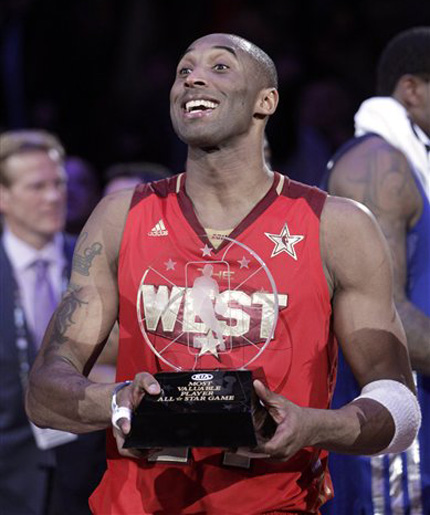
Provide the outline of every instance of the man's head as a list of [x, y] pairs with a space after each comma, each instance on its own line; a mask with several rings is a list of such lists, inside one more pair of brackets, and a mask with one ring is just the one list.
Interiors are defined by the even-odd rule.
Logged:
[[206, 147], [216, 147], [233, 138], [239, 137], [250, 132], [257, 125], [262, 139], [265, 124], [268, 118], [276, 109], [278, 101], [277, 84], [277, 73], [273, 62], [269, 56], [254, 44], [235, 35], [225, 34], [211, 34], [195, 41], [184, 53], [178, 65], [175, 81], [171, 90], [171, 117], [174, 128], [179, 137], [191, 146]]
[[412, 119], [416, 123], [426, 132], [430, 135], [430, 27], [416, 27], [402, 32], [395, 36], [387, 45], [380, 58], [377, 70], [377, 93], [382, 96], [393, 96], [406, 107]]
[[51, 239], [56, 232], [60, 231], [64, 228], [66, 209], [66, 177], [63, 164], [64, 154], [64, 149], [56, 137], [44, 131], [34, 130], [24, 130], [6, 132], [0, 135], [0, 211], [3, 215], [5, 222], [14, 234], [33, 246], [40, 247]]

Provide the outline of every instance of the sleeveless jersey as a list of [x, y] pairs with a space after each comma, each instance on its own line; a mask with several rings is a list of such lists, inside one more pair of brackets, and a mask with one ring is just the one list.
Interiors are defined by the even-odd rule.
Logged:
[[[341, 455], [334, 453], [330, 454], [330, 469], [333, 480], [335, 496], [323, 509], [324, 515], [343, 515], [347, 513], [365, 515], [379, 514], [384, 515], [430, 515], [430, 377], [414, 373], [422, 416], [422, 423], [418, 438], [406, 452], [375, 457]], [[415, 181], [422, 198], [423, 208], [420, 218], [413, 228], [407, 232], [407, 269], [408, 273], [407, 294], [410, 301], [428, 316], [430, 315], [430, 203], [420, 180], [414, 175]], [[360, 389], [340, 350], [338, 376], [333, 401], [333, 408], [341, 407], [360, 394]], [[354, 138], [339, 149], [330, 162], [322, 186], [327, 190], [330, 170], [347, 151], [369, 138], [380, 135], [373, 133], [369, 133], [360, 137]]]
[[[185, 191], [185, 174], [137, 187], [129, 212], [121, 245], [118, 270], [120, 339], [116, 380], [133, 379], [137, 372], [172, 371], [172, 365], [182, 370], [195, 369], [239, 368], [248, 362], [250, 370], [263, 369], [269, 388], [301, 406], [324, 409], [329, 407], [334, 383], [337, 358], [337, 345], [332, 332], [330, 298], [320, 255], [319, 239], [320, 215], [327, 195], [320, 190], [296, 183], [276, 173], [271, 189], [250, 213], [216, 249], [211, 244], [193, 211], [191, 202]], [[332, 495], [325, 451], [312, 448], [302, 449], [287, 462], [253, 459], [248, 469], [224, 465], [224, 451], [216, 448], [192, 448], [187, 464], [175, 464], [122, 458], [118, 453], [110, 429], [108, 435], [108, 470], [90, 502], [93, 512], [100, 514], [228, 514], [256, 514], [281, 511], [317, 513], [321, 504]], [[277, 312], [278, 316], [274, 337], [270, 337]], [[278, 298], [278, 310], [274, 312], [274, 298]], [[205, 288], [212, 296], [202, 298]], [[206, 302], [206, 311], [200, 308]]]

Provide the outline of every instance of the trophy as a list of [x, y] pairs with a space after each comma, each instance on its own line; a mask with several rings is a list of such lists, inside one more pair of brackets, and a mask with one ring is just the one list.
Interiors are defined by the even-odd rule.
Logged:
[[178, 250], [175, 258], [159, 259], [144, 271], [138, 291], [137, 302], [137, 315], [144, 342], [155, 356], [161, 371], [154, 374], [161, 387], [161, 393], [156, 396], [146, 394], [133, 414], [131, 428], [123, 447], [147, 448], [204, 447], [253, 447], [257, 444], [256, 433], [270, 417], [256, 396], [252, 383], [255, 378], [265, 379], [262, 368], [256, 363], [272, 340], [277, 322], [280, 298], [272, 275], [266, 264], [255, 251], [242, 243], [224, 236], [221, 246], [214, 256], [207, 243], [202, 250], [202, 260], [186, 261]]

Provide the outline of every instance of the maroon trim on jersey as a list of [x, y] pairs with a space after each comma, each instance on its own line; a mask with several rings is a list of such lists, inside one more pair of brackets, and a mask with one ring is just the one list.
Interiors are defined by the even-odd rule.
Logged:
[[151, 191], [150, 184], [146, 183], [144, 184], [140, 184], [136, 186], [133, 194], [132, 199], [130, 206], [130, 210], [136, 206], [139, 202], [153, 193], [153, 189]]
[[[222, 250], [230, 241], [226, 239], [220, 244], [218, 248], [213, 247], [205, 231], [197, 217], [193, 208], [192, 203], [185, 190], [185, 181], [181, 180], [180, 189], [178, 195], [178, 203], [185, 217], [202, 242], [208, 245], [215, 254]], [[229, 238], [235, 238], [239, 235], [257, 219], [272, 203], [278, 196], [276, 189], [280, 179], [279, 174], [275, 172], [272, 185], [267, 193], [254, 207], [250, 212], [234, 229], [230, 234]]]
[[175, 192], [177, 181], [178, 176], [177, 175], [149, 183], [143, 183], [136, 186], [131, 202], [130, 209], [134, 208], [138, 203], [152, 194], [155, 194], [160, 197], [165, 198], [170, 193]]
[[303, 198], [309, 205], [317, 217], [320, 218], [325, 201], [327, 197], [327, 193], [314, 186], [307, 185], [297, 182], [286, 177], [284, 186], [282, 190], [281, 195], [294, 199]]

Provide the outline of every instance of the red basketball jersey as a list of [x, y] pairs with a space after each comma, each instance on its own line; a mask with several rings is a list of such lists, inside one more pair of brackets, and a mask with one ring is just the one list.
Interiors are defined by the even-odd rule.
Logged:
[[[213, 247], [197, 218], [185, 190], [185, 174], [137, 187], [128, 215], [120, 251], [118, 279], [120, 300], [119, 305], [120, 341], [117, 369], [117, 380], [133, 379], [137, 372], [148, 372], [197, 369], [236, 368], [263, 369], [269, 388], [301, 406], [325, 409], [329, 407], [335, 378], [337, 347], [332, 331], [330, 297], [323, 269], [319, 246], [320, 216], [327, 195], [316, 188], [304, 186], [276, 173], [271, 189], [249, 214], [217, 248]], [[112, 434], [108, 431], [108, 470], [91, 499], [91, 508], [98, 514], [196, 514], [200, 513], [229, 514], [252, 514], [281, 511], [294, 512], [300, 511], [315, 512], [332, 495], [325, 451], [311, 448], [302, 449], [287, 462], [253, 459], [248, 469], [224, 465], [223, 449], [193, 448], [186, 464], [156, 463], [119, 457]]]

